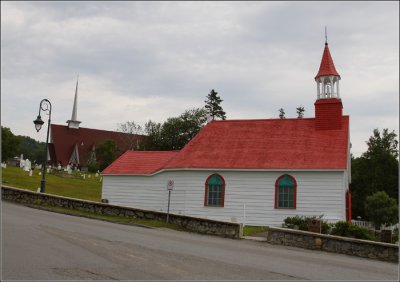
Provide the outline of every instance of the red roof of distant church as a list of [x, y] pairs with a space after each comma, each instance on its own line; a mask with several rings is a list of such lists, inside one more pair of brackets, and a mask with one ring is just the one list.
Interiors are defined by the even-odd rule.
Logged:
[[325, 43], [325, 46], [321, 62], [319, 70], [315, 78], [317, 78], [321, 76], [331, 76], [329, 75], [337, 76], [341, 77], [340, 76], [336, 70], [334, 64], [333, 60], [330, 53], [328, 46], [328, 43]]
[[[341, 129], [329, 130], [316, 130], [316, 118], [288, 119], [238, 120], [214, 121], [208, 124], [179, 152], [143, 152], [133, 151], [122, 156], [102, 173], [107, 174], [151, 174], [163, 169], [343, 169], [347, 169], [349, 138], [349, 117], [344, 115], [341, 119], [342, 125]], [[145, 163], [145, 168], [139, 165], [141, 161]]]
[[125, 151], [126, 145], [124, 137], [125, 133], [79, 127], [79, 129], [68, 128], [68, 126], [62, 125], [51, 124], [51, 136], [53, 145], [49, 147], [52, 161], [56, 163], [60, 161], [63, 165], [67, 165], [74, 150], [77, 144], [79, 155], [79, 160], [81, 165], [86, 165], [90, 151], [98, 146], [103, 142], [107, 140], [115, 140], [117, 147]]

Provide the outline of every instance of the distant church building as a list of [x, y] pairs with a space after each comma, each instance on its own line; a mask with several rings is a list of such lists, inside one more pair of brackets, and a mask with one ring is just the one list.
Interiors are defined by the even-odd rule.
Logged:
[[63, 125], [51, 124], [50, 137], [50, 142], [48, 150], [48, 155], [49, 163], [53, 165], [61, 164], [64, 167], [68, 165], [86, 167], [92, 163], [99, 161], [96, 155], [96, 148], [104, 142], [108, 140], [114, 140], [121, 153], [122, 153], [129, 149], [126, 141], [136, 137], [138, 143], [143, 137], [138, 135], [133, 136], [126, 133], [79, 127], [81, 122], [77, 117], [78, 99], [78, 81], [77, 81], [72, 113], [71, 119], [67, 121], [67, 125]]
[[340, 75], [336, 70], [326, 42], [319, 70], [315, 77], [316, 85], [315, 117], [309, 118], [266, 119], [254, 120], [226, 120], [210, 121], [181, 151], [127, 151], [102, 172], [103, 177], [102, 198], [108, 200], [110, 204], [167, 212], [167, 183], [174, 183], [170, 205], [172, 213], [226, 221], [241, 222], [247, 225], [263, 226], [267, 225], [280, 226], [287, 216], [323, 216], [327, 221], [351, 220], [351, 204], [349, 186], [351, 180], [350, 161], [349, 116], [343, 115], [339, 87]]

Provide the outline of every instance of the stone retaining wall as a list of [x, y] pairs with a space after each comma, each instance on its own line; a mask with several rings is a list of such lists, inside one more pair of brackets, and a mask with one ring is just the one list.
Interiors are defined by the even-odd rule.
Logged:
[[[124, 207], [116, 206], [108, 204], [82, 200], [47, 194], [38, 193], [27, 190], [19, 189], [2, 185], [2, 199], [8, 201], [28, 205], [45, 205], [49, 206], [60, 207], [99, 214], [110, 215], [143, 219], [149, 219], [162, 221], [166, 221], [167, 213]], [[242, 237], [243, 231], [242, 225], [237, 223], [224, 222], [206, 219], [192, 217], [174, 214], [169, 214], [169, 222], [185, 228], [194, 232], [238, 239]]]
[[384, 243], [350, 238], [315, 233], [304, 231], [282, 228], [270, 227], [268, 231], [267, 240], [269, 243], [274, 244], [298, 247], [309, 249], [324, 250], [324, 251], [338, 253], [362, 257], [394, 262], [398, 262], [398, 254], [399, 246], [395, 244]]

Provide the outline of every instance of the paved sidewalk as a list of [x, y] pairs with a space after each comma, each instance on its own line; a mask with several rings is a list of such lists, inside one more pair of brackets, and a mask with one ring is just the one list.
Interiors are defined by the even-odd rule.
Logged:
[[242, 238], [251, 240], [260, 241], [267, 241], [267, 232], [263, 232], [261, 233], [257, 233], [253, 234], [250, 236], [243, 236]]

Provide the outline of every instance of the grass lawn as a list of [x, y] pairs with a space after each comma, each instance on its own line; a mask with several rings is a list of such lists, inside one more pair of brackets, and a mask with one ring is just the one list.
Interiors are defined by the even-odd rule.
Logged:
[[262, 233], [268, 231], [268, 227], [250, 226], [245, 226], [243, 229], [243, 236], [250, 236], [257, 233]]
[[[46, 173], [46, 193], [80, 199], [101, 202], [101, 188], [102, 184], [99, 177], [96, 178], [93, 173], [89, 179], [87, 172], [84, 180], [82, 176], [78, 179], [71, 178], [67, 176], [60, 176]], [[25, 172], [21, 168], [15, 167], [7, 167], [6, 169], [2, 168], [2, 184], [13, 187], [35, 191], [40, 187], [41, 179], [42, 175], [39, 175], [39, 170], [34, 170], [32, 176], [29, 176], [29, 172]], [[152, 220], [144, 220], [103, 215], [92, 214], [87, 212], [70, 210], [58, 207], [50, 207], [41, 205], [41, 208], [47, 209], [55, 212], [59, 212], [73, 215], [82, 216], [124, 223], [132, 223], [145, 225], [155, 227], [164, 227], [178, 230], [182, 230], [183, 228], [174, 225]], [[265, 227], [245, 226], [243, 232], [245, 236], [251, 236], [252, 234], [264, 232], [268, 229]]]
[[[101, 200], [101, 188], [102, 184], [100, 181], [100, 177], [95, 178], [95, 174], [90, 174], [91, 176], [89, 179], [87, 172], [85, 181], [83, 178], [77, 179], [49, 174], [46, 173], [46, 193], [50, 194], [100, 202]], [[39, 175], [39, 170], [34, 170], [32, 176], [29, 176], [29, 172], [25, 172], [21, 168], [15, 167], [7, 167], [6, 169], [2, 168], [2, 184], [9, 186], [35, 191], [40, 187], [42, 175]]]
[[71, 215], [76, 216], [80, 216], [88, 218], [97, 219], [112, 222], [139, 225], [156, 228], [168, 228], [180, 231], [188, 231], [184, 227], [162, 221], [153, 220], [147, 219], [141, 219], [129, 217], [123, 217], [111, 215], [94, 214], [89, 212], [81, 211], [59, 207], [50, 206], [44, 205], [29, 205], [36, 208], [37, 208], [59, 213]]

